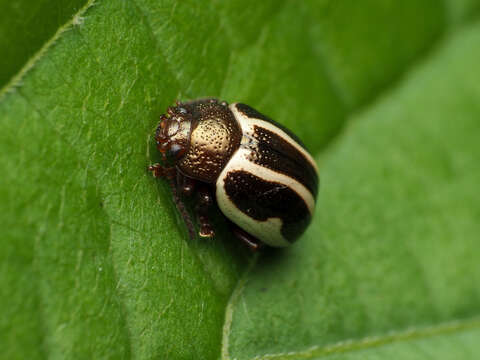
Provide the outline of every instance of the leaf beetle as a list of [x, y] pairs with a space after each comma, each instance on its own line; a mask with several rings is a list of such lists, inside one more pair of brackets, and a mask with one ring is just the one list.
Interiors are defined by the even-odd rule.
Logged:
[[214, 230], [209, 220], [208, 209], [215, 204], [232, 224], [233, 233], [255, 251], [262, 243], [275, 247], [283, 247], [292, 243], [305, 231], [313, 215], [318, 188], [318, 170], [314, 160], [300, 140], [289, 130], [247, 105], [240, 103], [231, 104], [211, 98], [182, 103], [177, 101], [176, 106], [168, 108], [166, 114], [161, 115], [155, 135], [156, 144], [164, 163], [151, 165], [149, 169], [155, 177], [163, 177], [169, 180], [177, 206], [181, 212], [191, 236], [195, 236], [194, 227], [179, 195], [190, 196], [194, 193], [198, 195], [196, 209], [200, 237], [214, 237]]

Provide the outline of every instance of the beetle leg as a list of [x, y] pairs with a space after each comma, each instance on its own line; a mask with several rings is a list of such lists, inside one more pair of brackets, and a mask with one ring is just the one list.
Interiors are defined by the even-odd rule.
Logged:
[[208, 216], [208, 211], [214, 202], [213, 196], [210, 191], [207, 187], [201, 187], [198, 191], [198, 200], [196, 210], [200, 227], [199, 235], [202, 237], [206, 237], [209, 238], [214, 236], [214, 231], [212, 226], [210, 223]]
[[[178, 193], [179, 184], [179, 179], [183, 181], [184, 176], [179, 176], [178, 170], [177, 172], [175, 167], [165, 167], [158, 163], [148, 167], [148, 170], [153, 172], [154, 177], [158, 178], [162, 177], [166, 178], [170, 187], [172, 191], [172, 197], [176, 207], [178, 210], [184, 221], [188, 231], [191, 239], [194, 239], [195, 237], [194, 225], [187, 211], [183, 202]], [[191, 189], [193, 190], [193, 186]]]
[[259, 250], [263, 247], [263, 243], [262, 243], [257, 239], [253, 236], [246, 232], [234, 223], [231, 223], [232, 227], [232, 231], [237, 238], [243, 242], [254, 252], [258, 251]]
[[173, 167], [166, 167], [158, 163], [148, 166], [148, 170], [152, 172], [154, 177], [157, 178], [164, 177], [169, 178], [173, 178], [175, 177], [176, 169]]
[[183, 195], [188, 197], [192, 195], [195, 189], [196, 181], [193, 179], [185, 176], [178, 171], [177, 174], [177, 186], [179, 190]]

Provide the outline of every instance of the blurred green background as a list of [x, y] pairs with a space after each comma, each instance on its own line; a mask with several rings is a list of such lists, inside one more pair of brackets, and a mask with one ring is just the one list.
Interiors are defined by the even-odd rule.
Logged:
[[[321, 359], [369, 359], [391, 357], [403, 359], [476, 359], [480, 357], [480, 167], [480, 0], [353, 1], [348, 0], [236, 0], [32, 1], [22, 0], [13, 2], [0, 1], [0, 290], [0, 358], [10, 359]], [[173, 204], [168, 186], [147, 174], [146, 167], [159, 159], [151, 138], [160, 114], [177, 99], [186, 100], [207, 96], [244, 102], [291, 128], [310, 148], [320, 167], [321, 184], [315, 219], [305, 235], [291, 248], [252, 255], [229, 234], [220, 215], [216, 213], [217, 236], [214, 240], [191, 239]]]

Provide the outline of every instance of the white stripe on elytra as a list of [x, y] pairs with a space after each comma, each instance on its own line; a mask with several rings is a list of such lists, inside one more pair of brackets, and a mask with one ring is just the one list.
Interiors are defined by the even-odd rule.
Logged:
[[252, 118], [248, 117], [238, 110], [236, 106], [239, 103], [234, 103], [228, 106], [232, 112], [239, 123], [242, 129], [242, 133], [245, 134], [249, 133], [252, 134], [254, 133], [254, 125], [264, 128], [274, 133], [280, 137], [285, 141], [295, 147], [309, 162], [313, 167], [318, 174], [318, 169], [317, 165], [315, 161], [309, 153], [299, 144], [285, 132], [281, 129], [274, 125], [266, 121], [260, 119]]
[[217, 203], [224, 215], [231, 220], [241, 228], [261, 241], [273, 247], [283, 247], [291, 244], [287, 241], [281, 233], [281, 230], [283, 222], [280, 218], [268, 218], [267, 220], [263, 221], [256, 220], [239, 210], [235, 204], [231, 200], [225, 191], [224, 181], [229, 171], [235, 170], [229, 166], [230, 162], [223, 170], [219, 176], [216, 185], [216, 195]]
[[245, 171], [254, 175], [266, 181], [276, 182], [287, 186], [297, 193], [299, 197], [303, 199], [310, 213], [313, 215], [314, 205], [314, 200], [312, 195], [309, 190], [297, 181], [285, 175], [276, 172], [247, 160], [250, 150], [247, 148], [240, 148], [232, 157], [219, 176], [216, 185], [216, 196], [218, 205], [224, 214], [231, 220], [247, 232], [251, 234], [269, 245], [279, 247], [291, 244], [281, 235], [282, 221], [280, 217], [270, 218], [264, 221], [259, 221], [252, 218], [239, 210], [226, 193], [224, 181], [229, 172], [241, 171]]
[[[250, 149], [241, 147], [237, 150], [228, 163], [226, 167], [228, 171], [233, 171], [242, 170], [250, 173], [258, 177], [263, 180], [271, 182], [279, 183], [288, 187], [298, 194], [298, 195], [305, 203], [311, 215], [313, 215], [315, 205], [315, 201], [311, 192], [302, 184], [296, 180], [286, 175], [282, 174], [258, 164], [251, 162], [248, 158], [251, 153]], [[220, 180], [224, 171], [222, 173], [219, 177]]]
[[264, 243], [274, 247], [284, 247], [292, 244], [282, 236], [281, 231], [283, 221], [279, 218], [269, 218], [264, 221], [255, 220], [246, 214], [238, 210], [236, 206], [226, 194], [223, 187], [217, 187], [217, 192], [216, 194], [217, 202], [223, 214], [242, 229]]

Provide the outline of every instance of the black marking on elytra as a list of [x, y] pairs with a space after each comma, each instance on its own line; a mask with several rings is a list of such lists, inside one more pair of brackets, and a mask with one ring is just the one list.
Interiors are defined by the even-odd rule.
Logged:
[[262, 114], [248, 105], [241, 103], [236, 103], [236, 109], [246, 116], [252, 118], [263, 120], [272, 124], [284, 131], [288, 135], [296, 142], [308, 152], [307, 148], [299, 138], [287, 128], [281, 124], [270, 118]]
[[264, 221], [270, 218], [280, 218], [282, 222], [281, 234], [289, 241], [293, 242], [303, 233], [311, 220], [311, 216], [308, 207], [300, 195], [289, 187], [283, 184], [276, 182], [267, 181], [248, 172], [241, 170], [228, 172], [224, 180], [224, 186], [226, 194], [239, 210], [255, 220]]
[[311, 192], [314, 198], [316, 198], [318, 189], [318, 177], [316, 171], [306, 157], [292, 145], [281, 137], [273, 132], [259, 126], [254, 125], [253, 141], [246, 145], [250, 150], [250, 152], [247, 158], [249, 161], [290, 177], [302, 184]]

